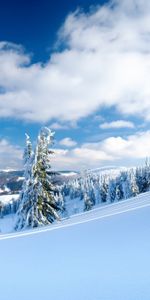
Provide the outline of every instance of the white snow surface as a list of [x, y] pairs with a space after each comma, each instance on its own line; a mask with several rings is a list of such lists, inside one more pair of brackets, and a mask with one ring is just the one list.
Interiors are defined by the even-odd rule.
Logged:
[[2, 203], [6, 203], [5, 204], [10, 202], [14, 200], [12, 199], [17, 199], [19, 196], [19, 194], [11, 194], [9, 195], [2, 195], [0, 196], [0, 200]]
[[150, 192], [139, 195], [134, 198], [94, 209], [88, 212], [73, 216], [59, 223], [49, 226], [21, 232], [8, 234], [1, 234], [0, 239], [1, 263], [0, 281], [1, 283], [1, 299], [6, 300], [33, 300], [49, 299], [62, 300], [150, 300], [150, 261], [149, 257], [150, 249]]
[[4, 217], [0, 219], [0, 237], [2, 233], [9, 233], [13, 231], [15, 219], [15, 214], [10, 214], [8, 215], [7, 215]]
[[[73, 215], [67, 218], [65, 218], [58, 222], [53, 223], [53, 224], [48, 226], [38, 227], [37, 229], [31, 230], [25, 230], [8, 234], [1, 234], [0, 236], [0, 240], [4, 239], [8, 239], [16, 237], [20, 237], [30, 235], [36, 234], [47, 231], [50, 231], [75, 225], [82, 224], [88, 222], [105, 218], [135, 210], [146, 207], [150, 207], [150, 192], [148, 192], [139, 195], [133, 198], [127, 199], [129, 200], [124, 200], [110, 204], [102, 204], [96, 207], [96, 208], [89, 211]], [[9, 220], [10, 225], [11, 224], [13, 224], [11, 220], [10, 221], [9, 218], [14, 220], [14, 215], [8, 215], [7, 218], [5, 216], [2, 220], [4, 219]], [[13, 231], [13, 225], [12, 227], [8, 226], [11, 230], [9, 231]]]
[[24, 180], [24, 176], [19, 176], [16, 181], [18, 182], [22, 180]]
[[103, 167], [86, 170], [88, 171], [86, 172], [93, 173], [104, 175], [117, 175], [122, 172], [124, 171], [128, 171], [127, 170], [132, 168], [123, 167], [110, 166], [106, 167]]
[[68, 177], [75, 176], [79, 173], [75, 172], [67, 172], [69, 173], [65, 172], [67, 173], [63, 172], [59, 174], [63, 175], [61, 176]]

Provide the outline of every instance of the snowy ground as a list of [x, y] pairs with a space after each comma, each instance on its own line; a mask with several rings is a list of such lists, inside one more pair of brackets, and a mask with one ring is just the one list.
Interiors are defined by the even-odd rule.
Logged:
[[[0, 234], [3, 233], [7, 233], [13, 231], [14, 223], [14, 218], [15, 218], [14, 214], [11, 214], [7, 215], [2, 218], [0, 218]], [[16, 200], [19, 196], [18, 194], [14, 194], [12, 195], [6, 195], [0, 196], [0, 202], [5, 203], [3, 204], [11, 203], [11, 201]]]
[[[15, 231], [15, 235], [19, 236], [23, 234], [26, 235], [36, 234], [39, 232], [55, 230], [60, 228], [61, 227], [66, 227], [91, 221], [99, 219], [108, 217], [114, 215], [141, 208], [145, 207], [150, 206], [150, 192], [146, 192], [148, 193], [141, 194], [136, 197], [125, 200], [111, 204], [107, 203], [108, 204], [101, 204], [96, 206], [92, 210], [85, 212], [80, 213], [72, 215], [68, 218], [64, 218], [61, 222], [58, 222], [52, 225], [38, 228], [33, 230], [25, 231], [25, 233], [16, 233]], [[14, 236], [14, 234], [6, 236], [5, 237], [5, 233], [9, 233], [14, 231], [14, 225], [15, 215], [11, 214], [1, 219], [0, 220], [0, 230], [1, 232], [0, 239], [10, 238]], [[71, 215], [72, 214], [73, 214], [74, 208], [75, 208], [71, 200], [69, 201], [68, 199], [68, 203], [67, 205]], [[83, 207], [81, 208], [78, 204], [78, 209], [80, 208], [79, 212], [80, 211], [83, 211]], [[69, 206], [73, 205], [73, 211]], [[83, 203], [81, 200], [81, 206], [83, 206]], [[17, 199], [17, 194], [16, 197]], [[76, 206], [76, 201], [75, 204]]]
[[4, 204], [11, 202], [9, 201], [13, 201], [13, 199], [16, 199], [20, 196], [18, 194], [15, 194], [11, 195], [2, 195], [0, 196], [0, 200], [2, 203], [6, 203]]
[[9, 233], [13, 231], [14, 226], [14, 222], [15, 216], [14, 214], [11, 214], [7, 215], [4, 217], [0, 219], [0, 237], [1, 235], [1, 234], [5, 233]]
[[150, 193], [146, 193], [131, 200], [128, 200], [91, 211], [85, 214], [77, 215], [57, 225], [50, 226], [46, 228], [29, 232], [18, 233], [18, 238], [14, 234], [8, 235], [1, 235], [0, 246], [1, 259], [0, 286], [0, 298], [3, 300], [39, 300], [43, 299], [68, 300], [150, 300], [150, 197]]

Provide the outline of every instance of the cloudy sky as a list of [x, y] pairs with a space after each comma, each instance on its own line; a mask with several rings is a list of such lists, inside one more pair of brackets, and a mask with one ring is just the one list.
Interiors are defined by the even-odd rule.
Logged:
[[0, 7], [0, 139], [0, 169], [21, 167], [25, 131], [29, 134], [34, 144], [40, 127], [46, 125], [55, 131], [55, 154], [52, 165], [57, 169], [68, 169], [72, 170], [117, 165], [130, 166], [141, 164], [150, 153], [150, 1], [144, 0], [115, 0], [109, 1], [75, 0], [58, 0], [55, 5], [52, 0], [39, 0], [35, 6], [35, 1], [6, 0]]

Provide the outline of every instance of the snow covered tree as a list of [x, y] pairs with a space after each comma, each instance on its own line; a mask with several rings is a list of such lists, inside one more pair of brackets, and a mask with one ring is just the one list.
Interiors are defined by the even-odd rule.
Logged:
[[4, 217], [3, 216], [3, 204], [1, 200], [0, 202], [0, 218]]
[[119, 177], [120, 178], [119, 180], [121, 184], [122, 196], [123, 199], [127, 199], [132, 196], [131, 186], [130, 177], [130, 172], [128, 171], [125, 171], [121, 172], [121, 173]]
[[133, 197], [138, 195], [139, 193], [139, 189], [137, 185], [136, 180], [135, 172], [131, 171], [129, 175], [130, 177], [130, 189], [131, 193], [130, 197]]
[[106, 202], [107, 201], [108, 189], [108, 185], [106, 181], [105, 176], [104, 177], [101, 182], [100, 192], [101, 198], [101, 202]]
[[96, 198], [95, 187], [94, 183], [91, 179], [89, 187], [89, 196], [92, 203], [92, 206], [95, 205], [96, 201]]
[[33, 153], [32, 150], [32, 143], [31, 143], [29, 135], [25, 134], [26, 138], [26, 145], [23, 156], [24, 161], [24, 165], [26, 165], [28, 162]]
[[137, 167], [135, 173], [135, 177], [136, 183], [138, 187], [139, 191], [139, 193], [142, 193], [150, 190], [150, 163], [148, 159], [146, 159], [145, 164], [145, 165], [141, 167]]
[[115, 201], [116, 195], [116, 183], [115, 179], [111, 179], [109, 183], [107, 197], [107, 202], [111, 202], [110, 203]]
[[93, 205], [93, 203], [87, 193], [85, 191], [84, 198], [84, 211], [87, 211], [92, 209]]
[[119, 178], [117, 178], [116, 185], [116, 194], [115, 201], [118, 201], [123, 199], [123, 194], [121, 180], [120, 182]]
[[54, 133], [47, 127], [42, 128], [38, 137], [37, 144], [34, 152], [32, 152], [32, 146], [30, 140], [28, 136], [26, 136], [26, 147], [24, 156], [25, 168], [25, 178], [22, 191], [20, 195], [20, 201], [19, 208], [17, 212], [15, 229], [18, 230], [29, 227], [35, 227], [43, 225], [47, 225], [51, 223], [55, 220], [60, 220], [58, 213], [58, 211], [62, 208], [58, 200], [56, 187], [52, 184], [50, 174], [50, 156], [53, 152], [49, 150], [49, 146], [53, 144], [53, 137]]

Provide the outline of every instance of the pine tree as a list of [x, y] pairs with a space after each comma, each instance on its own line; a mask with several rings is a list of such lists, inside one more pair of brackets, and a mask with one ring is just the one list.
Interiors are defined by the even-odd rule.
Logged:
[[107, 202], [111, 202], [110, 203], [115, 201], [116, 195], [116, 183], [115, 179], [111, 179], [109, 183], [107, 197]]
[[130, 187], [131, 193], [130, 197], [134, 197], [138, 195], [139, 193], [139, 189], [137, 185], [136, 180], [135, 171], [134, 173], [132, 169], [129, 175], [130, 177]]
[[3, 206], [4, 206], [1, 200], [0, 202], [0, 218], [4, 217], [3, 216]]
[[26, 145], [23, 156], [24, 161], [24, 165], [26, 165], [28, 162], [33, 153], [32, 152], [32, 144], [30, 140], [30, 138], [28, 134], [25, 134], [26, 138]]
[[84, 198], [84, 211], [87, 211], [92, 209], [93, 205], [93, 203], [87, 193], [85, 191]]
[[131, 171], [125, 171], [121, 172], [121, 173], [117, 181], [120, 181], [121, 190], [122, 192], [121, 197], [124, 199], [129, 199], [127, 198], [132, 197], [131, 185], [130, 172]]
[[118, 201], [123, 199], [123, 194], [122, 187], [119, 181], [119, 179], [116, 183], [116, 194], [115, 201]]
[[17, 213], [16, 223], [15, 228], [17, 230], [24, 228], [31, 227], [35, 227], [43, 225], [47, 225], [51, 223], [55, 220], [60, 220], [58, 212], [61, 208], [57, 195], [57, 190], [51, 181], [50, 173], [50, 156], [53, 152], [49, 150], [49, 145], [52, 145], [53, 139], [53, 134], [47, 127], [42, 128], [38, 137], [37, 144], [34, 153], [32, 151], [32, 146], [30, 141], [29, 136], [26, 136], [26, 147], [24, 156], [25, 170], [25, 178], [22, 191], [20, 195], [20, 204]]
[[107, 200], [108, 189], [108, 185], [106, 181], [105, 176], [104, 177], [101, 182], [100, 192], [101, 198], [101, 202], [106, 202]]

